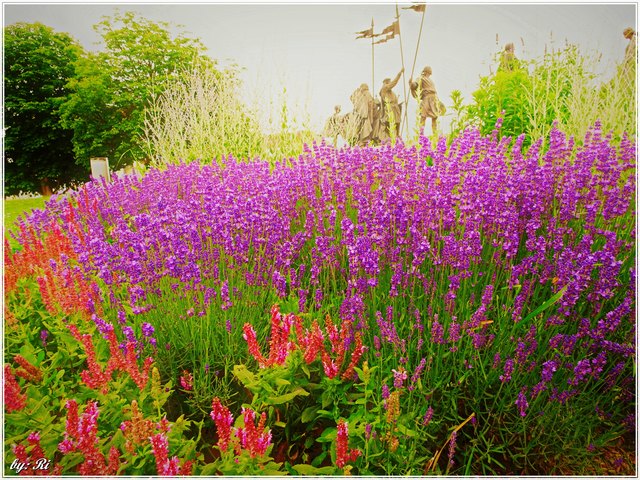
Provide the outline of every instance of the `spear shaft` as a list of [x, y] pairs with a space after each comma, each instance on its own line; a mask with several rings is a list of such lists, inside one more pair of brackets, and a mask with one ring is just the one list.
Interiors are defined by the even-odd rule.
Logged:
[[374, 76], [374, 34], [373, 36], [374, 28], [374, 20], [372, 16], [371, 25], [371, 31], [372, 35], [371, 36], [372, 56], [372, 84], [371, 86], [372, 92], [375, 87]]
[[418, 40], [416, 45], [416, 49], [412, 68], [411, 77], [412, 79], [413, 77], [418, 53], [421, 35], [424, 21], [425, 11], [426, 13], [426, 7], [422, 12], [422, 16], [419, 33]]
[[400, 19], [398, 5], [396, 2], [396, 20], [398, 24], [398, 32], [400, 48], [401, 62], [403, 71], [402, 75], [403, 81], [403, 91], [404, 101], [403, 99], [404, 107], [404, 119], [400, 118], [401, 125], [400, 132], [401, 136], [405, 125], [408, 123], [407, 110], [407, 102], [406, 81], [404, 71], [404, 59], [402, 41], [400, 25], [399, 20]]

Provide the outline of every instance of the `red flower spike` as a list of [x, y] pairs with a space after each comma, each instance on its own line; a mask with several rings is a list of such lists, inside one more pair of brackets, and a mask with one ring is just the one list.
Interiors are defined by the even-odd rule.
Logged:
[[212, 402], [212, 410], [210, 414], [211, 417], [215, 423], [217, 430], [219, 439], [218, 442], [218, 447], [223, 451], [227, 450], [230, 441], [233, 422], [233, 416], [226, 406], [222, 405], [219, 398], [215, 397]]
[[337, 426], [336, 453], [336, 466], [339, 468], [344, 468], [348, 462], [354, 462], [361, 453], [360, 450], [356, 449], [349, 450], [348, 443], [348, 424], [344, 419], [340, 419]]
[[4, 398], [5, 408], [8, 413], [21, 410], [26, 406], [27, 396], [21, 392], [21, 389], [13, 373], [10, 365], [5, 365], [4, 372]]

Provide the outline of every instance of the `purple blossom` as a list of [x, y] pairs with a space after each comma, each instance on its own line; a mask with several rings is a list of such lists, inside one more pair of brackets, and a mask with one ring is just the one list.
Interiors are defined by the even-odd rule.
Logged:
[[527, 401], [526, 395], [526, 391], [527, 389], [525, 386], [519, 393], [517, 398], [514, 404], [518, 407], [521, 418], [526, 416], [526, 411], [529, 405]]
[[40, 333], [40, 337], [43, 348], [46, 348], [47, 342], [47, 341], [49, 334], [47, 330], [46, 329], [42, 329]]
[[434, 319], [432, 323], [431, 330], [431, 338], [433, 343], [438, 344], [444, 344], [444, 330], [442, 326], [438, 321]]
[[383, 400], [389, 399], [388, 398], [390, 394], [389, 388], [385, 383], [382, 387], [381, 395]]
[[365, 427], [365, 440], [367, 440], [368, 441], [371, 437], [372, 428], [372, 424], [367, 423]]
[[514, 368], [514, 360], [510, 358], [505, 361], [504, 368], [504, 373], [499, 377], [502, 383], [506, 383], [510, 381]]
[[151, 337], [154, 333], [155, 331], [154, 327], [150, 324], [146, 322], [143, 322], [141, 328], [143, 336], [147, 337]]
[[422, 424], [426, 427], [430, 422], [433, 416], [434, 412], [433, 408], [430, 405], [423, 416]]
[[455, 317], [453, 317], [452, 322], [449, 326], [448, 333], [448, 342], [451, 343], [457, 343], [460, 339], [460, 331], [461, 329], [460, 324], [457, 323]]
[[408, 375], [404, 368], [401, 367], [399, 370], [392, 369], [392, 370], [394, 377], [394, 387], [397, 389], [402, 388], [405, 380], [406, 380]]
[[132, 342], [136, 342], [136, 339], [134, 331], [132, 327], [130, 326], [124, 326], [122, 329], [123, 333], [124, 333], [127, 340], [127, 341]]
[[454, 456], [456, 446], [457, 436], [457, 430], [454, 430], [451, 435], [450, 437], [449, 448], [448, 454], [449, 466], [453, 466], [454, 464], [453, 458]]
[[551, 382], [553, 375], [557, 370], [558, 366], [558, 361], [550, 360], [543, 363], [542, 367], [542, 371], [541, 375], [542, 381], [547, 383]]

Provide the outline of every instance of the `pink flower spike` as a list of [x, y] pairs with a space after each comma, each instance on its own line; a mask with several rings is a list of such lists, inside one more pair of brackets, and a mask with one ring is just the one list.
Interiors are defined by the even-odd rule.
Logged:
[[212, 404], [212, 410], [210, 414], [216, 425], [219, 439], [218, 442], [218, 447], [223, 451], [227, 451], [230, 440], [233, 422], [233, 416], [226, 406], [222, 405], [218, 397], [214, 397]]

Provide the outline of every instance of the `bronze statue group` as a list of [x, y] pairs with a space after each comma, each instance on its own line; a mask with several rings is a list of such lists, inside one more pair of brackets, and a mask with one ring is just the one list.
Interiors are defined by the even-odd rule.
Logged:
[[[341, 114], [341, 108], [338, 104], [334, 109], [334, 113], [326, 122], [323, 135], [334, 140], [334, 145], [341, 136], [348, 145], [375, 145], [387, 142], [400, 136], [400, 127], [402, 119], [402, 104], [392, 89], [397, 85], [404, 70], [403, 68], [393, 79], [385, 78], [379, 93], [379, 97], [374, 97], [365, 83], [361, 84], [352, 94], [350, 98], [354, 110], [345, 114]], [[416, 81], [410, 78], [409, 85], [412, 96], [419, 101], [420, 119], [420, 133], [424, 134], [424, 126], [427, 118], [431, 118], [432, 133], [437, 134], [437, 119], [446, 112], [445, 106], [438, 98], [434, 82], [431, 78], [432, 68], [428, 66], [423, 69], [420, 78]]]
[[[376, 145], [387, 142], [400, 136], [403, 107], [393, 89], [397, 85], [404, 68], [392, 79], [384, 78], [379, 97], [374, 97], [365, 83], [361, 84], [352, 94], [350, 98], [353, 106], [353, 111], [341, 115], [341, 106], [335, 106], [333, 115], [326, 121], [323, 133], [324, 137], [333, 139], [334, 146], [340, 136], [348, 145]], [[438, 97], [432, 77], [432, 68], [426, 65], [417, 81], [409, 80], [410, 93], [419, 103], [420, 125], [419, 123], [420, 135], [424, 134], [426, 118], [431, 118], [431, 134], [437, 134], [437, 119], [446, 113], [445, 106]], [[635, 81], [636, 51], [636, 31], [629, 27], [624, 30], [623, 35], [629, 42], [625, 50], [625, 58], [622, 66], [623, 74]], [[507, 43], [501, 55], [499, 70], [512, 71], [518, 68], [519, 63], [516, 57], [513, 43]]]

